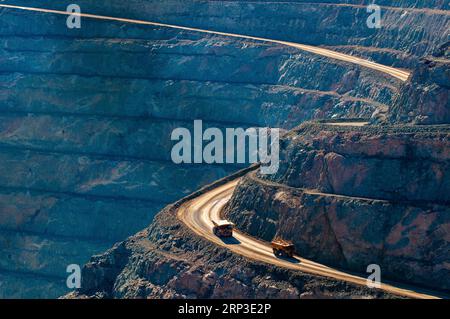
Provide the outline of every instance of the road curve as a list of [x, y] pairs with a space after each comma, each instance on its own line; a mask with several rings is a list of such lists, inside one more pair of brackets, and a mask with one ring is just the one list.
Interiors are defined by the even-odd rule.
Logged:
[[[225, 247], [230, 250], [247, 258], [263, 262], [277, 266], [312, 274], [329, 277], [363, 286], [366, 286], [366, 278], [329, 267], [297, 256], [293, 259], [283, 259], [275, 257], [269, 244], [240, 232], [235, 230], [233, 239], [227, 240], [223, 240], [213, 234], [212, 229], [213, 225], [212, 220], [219, 220], [223, 207], [230, 199], [234, 190], [240, 180], [238, 179], [214, 189], [184, 204], [178, 209], [177, 218], [180, 220], [198, 235], [212, 242], [217, 245]], [[438, 293], [437, 293], [414, 287], [393, 283], [382, 283], [380, 289], [393, 294], [411, 298], [426, 299], [435, 299], [446, 298]]]
[[403, 81], [407, 81], [410, 75], [410, 72], [376, 63], [371, 61], [335, 51], [314, 46], [284, 41], [238, 34], [207, 30], [182, 26], [154, 22], [141, 20], [123, 18], [83, 13], [71, 13], [64, 11], [41, 8], [0, 4], [0, 8], [4, 8], [30, 11], [56, 14], [63, 15], [77, 15], [86, 18], [114, 21], [136, 24], [163, 27], [196, 32], [223, 36], [276, 44], [292, 47], [305, 51], [333, 59], [358, 65], [377, 71], [382, 72]]

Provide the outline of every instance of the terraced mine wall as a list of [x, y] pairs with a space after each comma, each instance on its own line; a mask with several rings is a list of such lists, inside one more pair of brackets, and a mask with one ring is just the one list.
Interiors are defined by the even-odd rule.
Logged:
[[[278, 1], [268, 3], [267, 1], [212, 1], [172, 0], [166, 1], [154, 0], [108, 1], [108, 8], [100, 1], [81, 0], [77, 3], [88, 13], [99, 13], [182, 25], [225, 32], [238, 33], [315, 45], [331, 47], [344, 52], [373, 59], [380, 63], [402, 67], [411, 68], [415, 66], [419, 57], [432, 54], [437, 47], [448, 41], [450, 26], [450, 9], [445, 1], [418, 1], [414, 0], [394, 1], [378, 1], [377, 5], [382, 5], [382, 28], [368, 28], [366, 23], [368, 16], [367, 7], [372, 1]], [[8, 1], [8, 3], [50, 7], [65, 10], [69, 2], [39, 1]]]
[[306, 123], [289, 133], [283, 142], [279, 174], [268, 177], [259, 176], [255, 173], [248, 174], [237, 187], [225, 213], [243, 231], [268, 241], [277, 236], [293, 240], [300, 255], [317, 261], [363, 273], [369, 264], [378, 264], [381, 268], [383, 278], [446, 290], [450, 289], [450, 273], [448, 252], [450, 248], [449, 181], [449, 126], [432, 126], [420, 127], [406, 126], [396, 127], [392, 126], [341, 127], [315, 123]]
[[174, 165], [170, 158], [172, 130], [177, 127], [191, 127], [194, 119], [203, 119], [205, 127], [234, 127], [265, 126], [290, 128], [305, 120], [326, 117], [370, 117], [375, 110], [384, 110], [398, 91], [399, 81], [375, 72], [283, 47], [165, 29], [86, 19], [79, 30], [66, 29], [66, 16], [0, 9], [0, 256], [0, 297], [55, 297], [66, 293], [66, 267], [70, 264], [83, 264], [91, 256], [104, 250], [149, 224], [156, 212], [169, 203], [189, 194], [200, 187], [240, 169], [240, 165]]

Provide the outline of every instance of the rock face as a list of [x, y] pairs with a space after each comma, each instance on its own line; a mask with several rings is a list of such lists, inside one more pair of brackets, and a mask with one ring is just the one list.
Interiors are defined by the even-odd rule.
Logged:
[[377, 126], [360, 128], [308, 123], [290, 132], [282, 143], [281, 167], [277, 175], [260, 177], [252, 173], [243, 180], [235, 191], [225, 214], [237, 224], [238, 228], [257, 237], [269, 240], [276, 236], [293, 240], [299, 253], [303, 256], [328, 264], [362, 272], [371, 264], [379, 264], [384, 278], [446, 290], [450, 290], [450, 236], [449, 176], [450, 132], [448, 127], [381, 127]]
[[429, 126], [425, 127], [403, 126], [373, 126], [351, 127], [311, 123], [292, 130], [284, 139], [280, 153], [280, 168], [277, 173], [266, 177], [271, 181], [298, 188], [314, 189], [320, 192], [351, 196], [400, 201], [426, 201], [450, 203], [450, 175], [450, 144], [448, 126]]
[[[67, 29], [65, 16], [1, 8], [0, 13], [0, 259], [0, 297], [55, 297], [66, 293], [65, 281], [67, 264], [84, 264], [92, 254], [98, 253], [148, 225], [156, 213], [166, 205], [238, 169], [240, 165], [175, 165], [169, 156], [174, 143], [169, 137], [174, 128], [182, 127], [191, 128], [195, 119], [203, 119], [205, 127], [235, 127], [266, 126], [290, 128], [308, 119], [340, 117], [370, 117], [375, 110], [385, 110], [400, 86], [400, 81], [355, 66], [284, 47], [160, 28], [88, 19], [82, 19], [82, 29]], [[105, 2], [81, 2], [82, 7], [95, 13], [124, 15], [142, 11], [142, 2]], [[56, 2], [9, 1], [8, 3], [51, 8]]]
[[[83, 268], [81, 289], [65, 296], [65, 298], [274, 298], [291, 299], [330, 298], [393, 298], [394, 296], [370, 289], [325, 278], [282, 269], [250, 261], [231, 253], [225, 249], [214, 245], [195, 235], [176, 219], [176, 208], [185, 201], [181, 200], [160, 212], [150, 227], [118, 244], [103, 254], [92, 257], [89, 263]], [[215, 183], [191, 196], [196, 196], [211, 188], [217, 187], [226, 181], [235, 178], [231, 177]]]
[[402, 89], [395, 99], [390, 111], [389, 121], [395, 123], [432, 124], [441, 124], [450, 123], [450, 98], [449, 94], [450, 90], [450, 42], [448, 42], [438, 50], [434, 56], [430, 56], [422, 59], [420, 64], [414, 71], [409, 81], [402, 85]]

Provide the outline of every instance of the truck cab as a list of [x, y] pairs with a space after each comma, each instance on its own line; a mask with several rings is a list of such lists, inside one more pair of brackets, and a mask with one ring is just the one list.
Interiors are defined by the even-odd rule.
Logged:
[[271, 242], [271, 246], [273, 250], [274, 255], [278, 257], [287, 257], [291, 258], [293, 257], [295, 252], [295, 248], [294, 244], [290, 241], [284, 240], [280, 238], [276, 238]]
[[216, 221], [213, 220], [213, 232], [216, 236], [221, 237], [228, 238], [233, 236], [233, 232], [234, 224], [231, 222], [226, 220], [222, 220]]

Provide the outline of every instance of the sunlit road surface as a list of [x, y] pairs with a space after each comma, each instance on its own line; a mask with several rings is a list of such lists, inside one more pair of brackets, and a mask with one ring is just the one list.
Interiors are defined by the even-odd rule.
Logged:
[[328, 122], [327, 125], [336, 126], [353, 126], [361, 127], [369, 124], [369, 122]]
[[[230, 250], [247, 258], [282, 267], [303, 272], [332, 278], [363, 286], [367, 284], [366, 278], [338, 270], [297, 256], [291, 259], [284, 259], [275, 257], [269, 244], [258, 239], [249, 236], [235, 229], [233, 238], [229, 239], [222, 239], [214, 235], [212, 230], [213, 226], [212, 220], [220, 220], [223, 207], [230, 199], [234, 190], [237, 185], [239, 180], [235, 180], [212, 190], [182, 205], [178, 210], [177, 217], [198, 235], [212, 242], [217, 245], [225, 247]], [[393, 294], [411, 298], [426, 299], [433, 299], [448, 298], [441, 294], [414, 287], [401, 284], [388, 284], [382, 283], [380, 288], [376, 288]]]
[[116, 21], [135, 24], [163, 27], [209, 34], [250, 40], [283, 45], [296, 48], [305, 51], [330, 58], [337, 60], [355, 64], [390, 75], [405, 82], [409, 77], [410, 73], [406, 71], [380, 64], [367, 60], [346, 54], [323, 48], [291, 42], [284, 41], [238, 34], [221, 32], [181, 26], [154, 22], [148, 21], [131, 19], [83, 13], [74, 13], [63, 11], [41, 8], [0, 4], [0, 8], [4, 8], [49, 13], [63, 15], [76, 15], [81, 17], [94, 19]]

